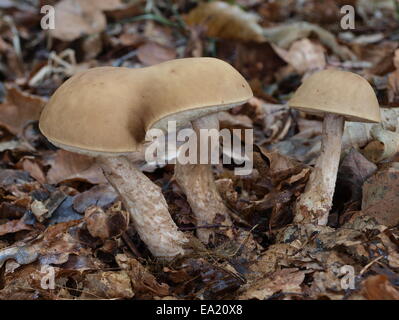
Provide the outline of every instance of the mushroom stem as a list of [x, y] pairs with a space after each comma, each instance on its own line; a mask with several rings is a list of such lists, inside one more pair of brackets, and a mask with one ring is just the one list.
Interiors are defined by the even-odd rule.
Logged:
[[98, 162], [103, 170], [105, 176], [121, 197], [125, 207], [129, 212], [134, 225], [140, 237], [154, 256], [169, 259], [184, 253], [183, 246], [188, 240], [182, 232], [180, 232], [171, 217], [168, 210], [168, 206], [159, 186], [156, 185], [138, 169], [124, 156], [116, 157], [98, 157]]
[[326, 114], [324, 119], [322, 136], [321, 153], [317, 160], [313, 171], [310, 176], [304, 192], [300, 197], [296, 205], [294, 221], [298, 223], [311, 223], [316, 221], [320, 225], [326, 225], [328, 221], [328, 215], [332, 206], [332, 202], [334, 193], [341, 151], [341, 146], [344, 124], [344, 117], [339, 115], [330, 114]]
[[[184, 193], [197, 221], [197, 226], [213, 225], [217, 224], [228, 227], [232, 226], [229, 210], [225, 205], [218, 191], [215, 183], [211, 164], [181, 164], [177, 161], [175, 168], [175, 178]], [[192, 122], [193, 130], [194, 128], [199, 143], [200, 129], [219, 129], [219, 125], [217, 113], [209, 116], [205, 116]], [[215, 233], [223, 235], [232, 238], [232, 232], [230, 228], [219, 228], [216, 232], [214, 229], [198, 228], [197, 233], [198, 238], [204, 243], [208, 243], [215, 235]], [[201, 149], [199, 147], [197, 159], [199, 163], [200, 151]], [[210, 159], [210, 153], [220, 151], [207, 149], [211, 151], [208, 153]]]

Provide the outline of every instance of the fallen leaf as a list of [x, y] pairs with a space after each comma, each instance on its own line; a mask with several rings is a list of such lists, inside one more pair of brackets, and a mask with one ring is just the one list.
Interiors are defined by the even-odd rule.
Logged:
[[372, 216], [381, 224], [390, 227], [392, 227], [399, 224], [399, 216], [397, 213], [397, 196], [399, 192], [399, 162], [392, 162], [389, 166], [378, 171], [369, 178], [366, 181], [363, 186], [363, 192], [362, 209], [363, 213]]
[[291, 178], [291, 176], [296, 175], [302, 173], [302, 175], [307, 173], [309, 171], [303, 172], [304, 169], [308, 169], [307, 166], [289, 157], [282, 155], [275, 151], [270, 152], [264, 149], [265, 148], [258, 147], [263, 157], [269, 161], [270, 165], [269, 164], [270, 169], [269, 173], [273, 180], [275, 185], [277, 185], [287, 178]]
[[15, 134], [21, 134], [25, 126], [28, 121], [34, 121], [39, 119], [40, 114], [43, 107], [46, 102], [46, 100], [40, 97], [25, 93], [18, 89], [14, 87], [8, 87], [6, 99], [4, 103], [0, 105], [0, 124], [4, 126], [11, 132]]
[[398, 153], [399, 153], [399, 132], [394, 132], [387, 130], [383, 129], [381, 125], [374, 125], [370, 131], [371, 136], [374, 140], [369, 143], [363, 150], [363, 155], [371, 161], [377, 163], [383, 160], [390, 158]]
[[128, 273], [125, 271], [105, 271], [86, 275], [84, 283], [84, 289], [83, 293], [80, 298], [83, 299], [125, 299], [132, 298], [134, 295], [132, 288], [130, 279]]
[[161, 63], [166, 61], [171, 60], [176, 58], [176, 52], [174, 48], [167, 47], [159, 44], [155, 42], [147, 42], [139, 47], [137, 51], [137, 55], [139, 59], [145, 66], [149, 66]]
[[91, 206], [96, 206], [100, 207], [105, 210], [109, 208], [117, 199], [119, 196], [113, 187], [107, 184], [108, 185], [98, 185], [91, 188], [87, 191], [81, 193], [74, 198], [73, 207], [76, 211], [82, 214], [85, 213], [86, 209]]
[[251, 119], [248, 116], [239, 114], [237, 115], [233, 115], [230, 113], [223, 111], [222, 111], [217, 114], [218, 116], [219, 123], [220, 127], [221, 130], [225, 128], [230, 129], [246, 129], [253, 128], [253, 123]]
[[360, 153], [356, 149], [352, 148], [344, 158], [339, 168], [338, 173], [337, 184], [336, 189], [336, 193], [335, 198], [339, 194], [347, 201], [360, 200], [362, 195], [362, 188], [364, 181], [368, 178], [377, 170], [377, 166], [373, 163], [369, 161]]
[[299, 39], [308, 38], [312, 34], [316, 34], [322, 44], [323, 44], [329, 48], [343, 60], [356, 60], [356, 56], [347, 47], [339, 45], [334, 35], [330, 32], [317, 25], [306, 22], [295, 22], [293, 23], [274, 27], [266, 28], [264, 30], [264, 35], [267, 40], [284, 49], [288, 49], [292, 43]]
[[50, 30], [50, 35], [55, 38], [65, 41], [73, 41], [83, 36], [98, 33], [102, 31], [106, 28], [106, 18], [100, 8], [103, 4], [107, 6], [107, 2], [101, 1], [98, 6], [96, 3], [98, 1], [88, 0], [62, 0], [55, 5], [55, 28]]
[[186, 22], [191, 26], [197, 26], [205, 28], [206, 36], [232, 40], [261, 42], [265, 41], [262, 28], [258, 25], [258, 17], [254, 14], [248, 13], [244, 11], [237, 6], [228, 4], [229, 3], [218, 1], [211, 2], [203, 3], [190, 11], [186, 18]]
[[320, 45], [306, 38], [304, 39], [295, 41], [290, 47], [288, 51], [280, 48], [276, 46], [273, 47], [278, 55], [279, 54], [281, 58], [289, 64], [293, 66], [295, 70], [301, 74], [303, 74], [308, 71], [320, 70], [324, 69], [326, 65], [325, 52], [324, 48]]
[[67, 196], [64, 194], [56, 192], [58, 193], [53, 194], [49, 200], [46, 207], [50, 210], [47, 215], [52, 217], [48, 220], [49, 225], [55, 225], [61, 223], [73, 221], [75, 220], [79, 220], [84, 217], [74, 210], [73, 205], [75, 197], [71, 196]]
[[90, 3], [91, 1], [92, 6], [93, 6], [103, 11], [120, 9], [124, 7], [124, 1], [122, 0], [85, 0], [88, 1]]
[[0, 224], [0, 236], [6, 235], [7, 234], [14, 233], [25, 230], [32, 230], [32, 228], [31, 226], [26, 224], [24, 218], [23, 218], [16, 220], [12, 220], [2, 224]]
[[290, 257], [292, 257], [297, 250], [294, 246], [284, 243], [278, 243], [272, 245], [263, 253], [258, 257], [256, 261], [249, 266], [250, 272], [247, 278], [254, 280], [267, 276], [277, 271], [278, 265], [285, 265]]
[[126, 212], [121, 210], [121, 203], [112, 207], [106, 211], [103, 211], [100, 207], [92, 206], [87, 209], [85, 213], [85, 219], [89, 233], [94, 237], [97, 237], [104, 240], [120, 236], [127, 229], [129, 221], [128, 216]]
[[169, 286], [164, 283], [160, 284], [152, 274], [143, 266], [136, 259], [130, 258], [124, 254], [118, 254], [115, 258], [119, 266], [128, 273], [132, 283], [132, 287], [136, 298], [141, 299], [145, 299], [151, 297], [155, 294], [161, 297], [169, 295]]
[[300, 286], [305, 278], [305, 272], [299, 270], [295, 268], [288, 268], [275, 272], [266, 278], [260, 279], [249, 286], [237, 299], [243, 300], [252, 299], [264, 300], [269, 298], [276, 293], [280, 292], [285, 293], [301, 293], [302, 290]]
[[47, 218], [48, 210], [43, 203], [43, 202], [36, 200], [34, 200], [31, 205], [31, 210], [34, 215], [39, 222], [42, 222]]
[[20, 160], [22, 167], [23, 171], [29, 172], [30, 176], [34, 178], [37, 181], [41, 183], [46, 183], [46, 178], [42, 168], [41, 167], [38, 162], [39, 161], [35, 161], [35, 158], [34, 158], [25, 157]]
[[[124, 2], [120, 0], [114, 0], [115, 4], [114, 6], [102, 7], [101, 9], [103, 10], [107, 17], [111, 18], [116, 21], [121, 21], [119, 20], [130, 18], [142, 14], [143, 12], [142, 4], [143, 0], [141, 0], [130, 2]], [[105, 3], [109, 0], [104, 0]]]
[[51, 165], [51, 167], [47, 174], [47, 179], [50, 184], [55, 184], [66, 181], [73, 180], [79, 180], [88, 181], [89, 183], [96, 184], [107, 183], [107, 182], [99, 166], [95, 165], [95, 159], [87, 156], [62, 150], [58, 150], [53, 158], [47, 162]]
[[20, 170], [4, 169], [0, 169], [0, 185], [4, 188], [8, 187], [12, 187], [14, 185], [24, 184], [32, 181], [32, 179], [29, 174], [28, 172]]
[[[40, 286], [40, 280], [43, 276], [40, 271], [40, 267], [38, 267], [38, 264], [32, 264], [19, 268], [13, 272], [8, 274], [4, 279], [4, 285], [0, 291], [0, 300], [37, 300], [41, 297], [46, 296], [46, 292]], [[42, 292], [41, 296], [38, 292]]]
[[384, 275], [374, 275], [376, 276], [371, 276], [366, 279], [363, 283], [364, 287], [362, 292], [365, 297], [369, 300], [399, 300], [399, 291], [389, 282], [388, 278]]

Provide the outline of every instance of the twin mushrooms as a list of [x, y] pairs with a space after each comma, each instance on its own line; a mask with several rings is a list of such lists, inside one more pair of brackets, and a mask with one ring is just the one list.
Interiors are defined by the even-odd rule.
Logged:
[[[178, 129], [192, 122], [195, 130], [218, 126], [216, 113], [244, 103], [252, 97], [252, 92], [247, 82], [233, 67], [221, 60], [210, 58], [188, 58], [170, 61], [146, 68], [136, 69], [109, 67], [98, 67], [76, 74], [59, 87], [44, 108], [39, 123], [40, 130], [52, 144], [68, 151], [88, 155], [96, 158], [110, 184], [118, 191], [138, 233], [154, 256], [169, 259], [185, 252], [188, 241], [186, 235], [179, 230], [169, 214], [168, 207], [160, 188], [144, 175], [128, 158], [142, 152], [147, 131], [153, 128], [166, 130], [168, 121], [176, 121]], [[186, 194], [199, 225], [213, 224], [217, 217], [222, 225], [231, 226], [228, 210], [217, 192], [210, 165], [206, 164], [176, 164], [176, 179]], [[207, 243], [211, 234], [200, 227], [197, 233], [200, 239]]]

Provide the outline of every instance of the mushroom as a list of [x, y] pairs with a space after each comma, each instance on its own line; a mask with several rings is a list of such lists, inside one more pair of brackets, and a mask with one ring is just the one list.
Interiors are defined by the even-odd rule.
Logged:
[[[175, 165], [175, 179], [185, 194], [196, 219], [197, 226], [196, 235], [202, 242], [207, 243], [214, 238], [215, 234], [232, 237], [230, 213], [219, 193], [216, 186], [213, 174], [211, 161], [211, 157], [219, 158], [219, 145], [214, 149], [208, 148], [207, 163], [200, 163], [201, 152], [200, 143], [207, 143], [207, 142], [198, 140], [197, 163], [181, 164], [178, 160]], [[201, 130], [207, 129], [217, 133], [217, 141], [219, 141], [219, 127], [218, 112], [227, 110], [246, 102], [253, 96], [252, 91], [244, 78], [228, 64], [221, 60], [213, 59], [208, 61], [208, 69], [221, 68], [216, 76], [205, 76], [203, 80], [207, 82], [207, 89], [201, 84], [197, 85], [206, 95], [206, 99], [199, 100], [197, 95], [193, 94], [191, 103], [187, 105], [188, 109], [183, 116], [186, 121], [190, 121], [197, 137], [200, 137]], [[182, 114], [177, 114], [169, 119], [175, 119], [182, 123]], [[210, 133], [208, 140], [208, 145], [212, 138]], [[196, 109], [192, 108], [192, 104], [198, 105]]]
[[300, 223], [311, 223], [316, 222], [320, 225], [326, 225], [328, 221], [328, 215], [331, 209], [341, 151], [341, 144], [345, 120], [360, 122], [380, 122], [380, 113], [378, 101], [373, 89], [367, 80], [354, 73], [332, 69], [328, 69], [316, 73], [305, 79], [288, 103], [290, 107], [315, 115], [324, 116], [323, 124], [321, 153], [310, 176], [304, 192], [298, 200], [295, 206], [295, 216], [294, 221]]
[[[160, 129], [167, 131], [169, 121], [176, 121], [176, 131], [191, 124], [198, 138], [202, 129], [211, 129], [218, 132], [219, 138], [219, 129], [218, 112], [225, 111], [248, 101], [253, 95], [250, 86], [240, 73], [229, 64], [222, 60], [214, 58], [188, 58], [166, 63], [178, 65], [181, 69], [172, 70], [170, 75], [165, 77], [166, 85], [174, 86], [164, 103], [174, 106], [177, 110], [170, 109], [168, 114], [157, 122], [150, 125], [151, 129]], [[174, 177], [184, 193], [196, 219], [197, 227], [196, 233], [201, 242], [208, 243], [216, 229], [216, 233], [231, 237], [232, 233], [230, 228], [232, 224], [229, 210], [224, 203], [216, 187], [210, 162], [212, 155], [219, 157], [219, 145], [215, 150], [208, 150], [207, 164], [182, 164], [176, 160]], [[198, 148], [197, 157], [198, 163], [200, 156], [200, 148]], [[215, 224], [219, 227], [214, 229]], [[159, 87], [159, 91], [164, 89]]]
[[[169, 120], [177, 119], [177, 126], [187, 123], [188, 118], [192, 119], [192, 109], [198, 117], [207, 114], [211, 108], [204, 110], [204, 106], [215, 105], [229, 107], [251, 92], [245, 80], [230, 82], [230, 78], [237, 78], [237, 71], [226, 63], [214, 58], [188, 58], [168, 61], [154, 66], [137, 69], [110, 67], [100, 67], [77, 73], [58, 88], [42, 111], [39, 123], [40, 130], [53, 144], [65, 150], [95, 157], [109, 182], [119, 193], [138, 233], [154, 256], [168, 259], [184, 253], [189, 239], [179, 230], [169, 214], [168, 207], [160, 188], [144, 175], [128, 158], [137, 154], [142, 154], [145, 147], [145, 136], [150, 129], [158, 128], [166, 131]], [[225, 92], [232, 92], [227, 98]]]

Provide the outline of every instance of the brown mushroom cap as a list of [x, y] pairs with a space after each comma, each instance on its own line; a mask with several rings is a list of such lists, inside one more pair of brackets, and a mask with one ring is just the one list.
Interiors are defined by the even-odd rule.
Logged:
[[125, 153], [137, 151], [144, 140], [146, 131], [151, 128], [165, 128], [167, 120], [176, 120], [180, 125], [205, 115], [230, 108], [243, 103], [253, 96], [247, 81], [229, 64], [221, 60], [213, 58], [187, 58], [173, 60], [153, 66], [139, 69], [108, 67], [95, 68], [76, 74], [59, 87], [44, 108], [39, 123], [40, 130], [53, 143], [70, 151], [86, 153]]
[[381, 122], [379, 104], [374, 91], [370, 84], [362, 77], [354, 73], [332, 69], [328, 69], [316, 73], [307, 78], [297, 90], [288, 103], [289, 106], [315, 115], [324, 115], [324, 113], [331, 113], [344, 116], [347, 120], [359, 122]]

